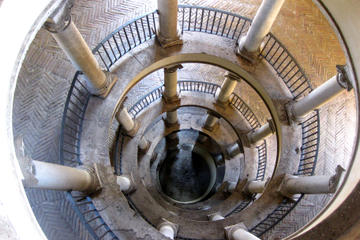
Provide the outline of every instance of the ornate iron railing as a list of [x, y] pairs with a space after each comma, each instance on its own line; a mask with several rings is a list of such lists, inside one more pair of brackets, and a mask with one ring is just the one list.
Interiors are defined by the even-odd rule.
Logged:
[[93, 50], [93, 52], [98, 59], [102, 64], [103, 67], [109, 71], [111, 66], [124, 55], [130, 51], [137, 46], [155, 37], [156, 29], [156, 25], [158, 16], [157, 10], [150, 13], [144, 15], [128, 22], [118, 28], [110, 34], [96, 46]]
[[261, 181], [263, 181], [265, 177], [266, 166], [267, 162], [267, 149], [266, 140], [264, 140], [262, 144], [258, 146], [257, 145], [258, 155], [258, 165], [256, 177], [256, 180]]
[[260, 53], [260, 54], [273, 68], [277, 74], [283, 81], [295, 99], [305, 95], [312, 91], [311, 83], [310, 82], [302, 69], [295, 59], [285, 47], [273, 34], [269, 33], [264, 40], [264, 46]]

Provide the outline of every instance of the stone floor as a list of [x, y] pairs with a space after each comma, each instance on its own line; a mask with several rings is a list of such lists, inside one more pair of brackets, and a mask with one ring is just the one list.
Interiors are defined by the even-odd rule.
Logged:
[[[21, 69], [16, 90], [13, 115], [14, 129], [14, 137], [23, 136], [27, 153], [33, 158], [39, 160], [53, 162], [59, 162], [59, 137], [64, 104], [75, 70], [69, 61], [48, 32], [42, 28], [31, 45]], [[272, 31], [284, 44], [294, 56], [305, 71], [314, 87], [318, 86], [323, 82], [335, 74], [335, 64], [345, 64], [345, 58], [337, 39], [330, 26], [311, 0], [302, 1], [286, 1], [277, 20], [274, 25]], [[346, 165], [351, 154], [353, 137], [355, 133], [351, 131], [355, 125], [355, 103], [351, 94], [344, 93], [335, 100], [322, 108], [320, 112], [321, 126], [321, 136], [319, 156], [317, 168], [317, 174], [329, 174], [335, 169], [335, 165], [339, 163]], [[73, 20], [91, 48], [120, 25], [138, 16], [156, 8], [156, 1], [133, 0], [129, 1], [90, 1], [83, 0], [76, 1], [72, 13]], [[78, 219], [70, 207], [63, 194], [53, 191], [27, 190], [35, 214], [48, 237], [52, 239], [89, 239]], [[306, 197], [297, 208], [276, 227], [266, 235], [263, 239], [274, 239], [279, 238], [299, 228], [319, 211], [319, 207], [329, 200], [330, 195], [318, 197]], [[179, 3], [204, 6], [222, 9], [252, 18], [257, 10], [260, 0], [253, 1], [249, 0], [242, 1], [186, 0]], [[211, 74], [205, 68], [198, 72], [205, 80], [211, 78]], [[152, 89], [154, 84], [141, 86], [143, 94]]]

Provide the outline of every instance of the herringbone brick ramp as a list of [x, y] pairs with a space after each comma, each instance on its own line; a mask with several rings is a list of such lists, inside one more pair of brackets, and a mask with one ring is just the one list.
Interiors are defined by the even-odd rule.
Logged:
[[[13, 114], [14, 135], [23, 137], [26, 151], [32, 158], [44, 161], [59, 162], [59, 136], [63, 109], [65, 101], [75, 70], [69, 61], [48, 32], [42, 28], [31, 45], [27, 54], [18, 79], [15, 95]], [[335, 73], [335, 64], [344, 63], [344, 57], [336, 38], [326, 21], [310, 0], [304, 1], [287, 1], [274, 27], [274, 32], [293, 54], [308, 75], [315, 86], [323, 82]], [[72, 18], [78, 28], [91, 48], [120, 25], [138, 16], [156, 8], [156, 1], [136, 0], [95, 0], [91, 1], [80, 0], [75, 2], [72, 12]], [[62, 192], [27, 189], [27, 194], [34, 212], [42, 228], [49, 239], [91, 239]], [[319, 167], [324, 173], [328, 168], [325, 160], [332, 159], [333, 152], [345, 161], [352, 148], [344, 148], [342, 143], [350, 141], [345, 128], [330, 128], [339, 125], [344, 126], [352, 118], [351, 110], [353, 106], [346, 103], [321, 111], [322, 126], [328, 124], [327, 132], [321, 139], [320, 157], [324, 163], [319, 163]], [[232, 0], [227, 1], [205, 0], [182, 0], [181, 4], [197, 5], [222, 9], [252, 18], [256, 11], [261, 1], [246, 0], [242, 1]], [[313, 207], [314, 200], [311, 205], [307, 202], [297, 208], [293, 217], [272, 231], [286, 234], [296, 229], [288, 227], [290, 223], [301, 225], [306, 219], [308, 209]], [[141, 91], [146, 93], [147, 87], [142, 86]], [[324, 150], [331, 149], [332, 153]]]

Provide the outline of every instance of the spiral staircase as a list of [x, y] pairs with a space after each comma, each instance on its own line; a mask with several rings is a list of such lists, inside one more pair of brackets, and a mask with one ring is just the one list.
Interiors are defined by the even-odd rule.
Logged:
[[[270, 33], [262, 40], [261, 49], [252, 63], [235, 53], [241, 38], [246, 37], [260, 2], [183, 1], [177, 8], [177, 22], [182, 43], [165, 48], [158, 36], [161, 12], [153, 2], [134, 1], [116, 4], [84, 1], [75, 1], [71, 11], [71, 20], [79, 29], [89, 46], [94, 46], [92, 53], [102, 69], [118, 79], [104, 96], [99, 97], [85, 73], [74, 68], [47, 28], [40, 29], [24, 58], [15, 89], [12, 116], [15, 149], [25, 178], [25, 191], [33, 212], [46, 237], [50, 239], [279, 239], [290, 237], [306, 239], [316, 236], [320, 239], [337, 239], [341, 234], [341, 228], [326, 232], [322, 229], [308, 235], [296, 236], [296, 232], [316, 220], [335, 198], [351, 169], [356, 134], [356, 93], [349, 87], [320, 108], [315, 108], [302, 119], [290, 119], [288, 103], [300, 102], [334, 75], [343, 73], [334, 66], [349, 64], [334, 33], [324, 17], [312, 2], [286, 2], [283, 7]], [[87, 191], [61, 191], [41, 189], [28, 181], [24, 165], [26, 161], [47, 162], [83, 171], [89, 171], [96, 176], [96, 190]], [[285, 192], [287, 176], [291, 179], [316, 179], [309, 186], [316, 185], [322, 178], [336, 181], [335, 188], [328, 192]], [[165, 78], [176, 72], [176, 97], [169, 99], [166, 94], [169, 84]], [[225, 104], [219, 100], [226, 92], [229, 81], [235, 87], [228, 93]]]

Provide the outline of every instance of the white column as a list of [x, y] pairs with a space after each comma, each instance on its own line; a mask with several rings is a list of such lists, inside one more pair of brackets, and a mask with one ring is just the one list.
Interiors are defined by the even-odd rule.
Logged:
[[315, 194], [334, 193], [339, 185], [341, 177], [344, 171], [344, 170], [341, 166], [337, 166], [336, 173], [332, 176], [301, 176], [285, 175], [283, 180], [280, 186], [280, 191], [283, 195], [288, 196], [301, 193], [306, 194]]
[[233, 232], [230, 239], [228, 240], [261, 240], [261, 239], [252, 234], [246, 230], [241, 228], [239, 228]]
[[272, 120], [268, 120], [268, 122], [259, 128], [254, 131], [250, 132], [246, 135], [249, 143], [252, 145], [252, 144], [256, 145], [256, 143], [274, 133], [276, 129]]
[[321, 85], [311, 92], [301, 100], [293, 103], [288, 106], [288, 113], [292, 120], [300, 120], [313, 110], [320, 107], [335, 97], [346, 89], [349, 90], [351, 89], [351, 85], [349, 81], [340, 71], [339, 73]]
[[261, 240], [249, 232], [248, 231], [246, 226], [245, 226], [242, 222], [235, 225], [225, 227], [225, 231], [226, 239], [231, 240]]
[[67, 191], [71, 190], [85, 192], [94, 192], [100, 188], [99, 181], [96, 174], [94, 170], [89, 167], [85, 167], [81, 169], [60, 165], [41, 161], [31, 160], [31, 165], [28, 171], [29, 174], [25, 174], [24, 187], [56, 190]]
[[103, 72], [87, 44], [74, 24], [71, 20], [70, 11], [71, 5], [65, 4], [63, 8], [58, 10], [52, 15], [50, 17], [45, 24], [45, 26], [52, 34], [54, 38], [76, 68], [84, 73], [89, 84], [89, 87], [92, 93], [104, 97], [108, 94], [111, 88], [117, 79], [116, 76], [106, 72]]
[[177, 114], [177, 110], [172, 111], [166, 112], [166, 124], [170, 126], [173, 125], [177, 124], [178, 122]]
[[233, 144], [227, 148], [227, 154], [228, 154], [230, 158], [232, 158], [241, 153], [241, 150], [238, 143], [235, 143]]
[[142, 136], [139, 140], [138, 146], [142, 151], [146, 151], [149, 147], [150, 143], [146, 138], [147, 137]]
[[204, 128], [210, 131], [212, 131], [218, 121], [218, 118], [213, 115], [209, 114], [206, 119], [204, 126]]
[[177, 19], [178, 13], [178, 0], [158, 0], [159, 23], [159, 27], [157, 37], [160, 43], [164, 48], [172, 46], [179, 44], [182, 44], [182, 40], [180, 39], [180, 35], [178, 29], [178, 23]]
[[215, 214], [208, 215], [209, 220], [212, 221], [216, 221], [226, 219], [224, 217], [217, 213], [213, 213]]
[[244, 192], [252, 194], [261, 193], [265, 190], [266, 181], [248, 181], [244, 188]]
[[122, 191], [126, 193], [130, 193], [131, 191], [135, 189], [135, 187], [132, 181], [130, 176], [123, 175], [121, 176], [117, 176], [116, 181], [120, 188], [120, 191]]
[[122, 126], [126, 132], [130, 133], [134, 131], [136, 127], [135, 121], [132, 118], [125, 107], [124, 107], [120, 109], [116, 115], [116, 117], [119, 122]]
[[166, 102], [170, 103], [178, 100], [177, 81], [178, 81], [177, 74], [177, 70], [182, 68], [182, 65], [176, 65], [170, 67], [164, 68], [164, 91], [163, 96]]
[[235, 88], [240, 80], [240, 78], [231, 73], [227, 73], [220, 89], [216, 97], [216, 101], [219, 103], [226, 104], [229, 102], [229, 99]]
[[158, 229], [160, 233], [167, 237], [171, 239], [174, 239], [176, 237], [178, 226], [168, 221], [163, 221], [162, 223], [158, 225]]
[[256, 53], [259, 49], [262, 42], [265, 37], [269, 32], [285, 0], [263, 0], [253, 20], [248, 32], [245, 36], [241, 38], [239, 42], [238, 53], [242, 54], [243, 53]]

